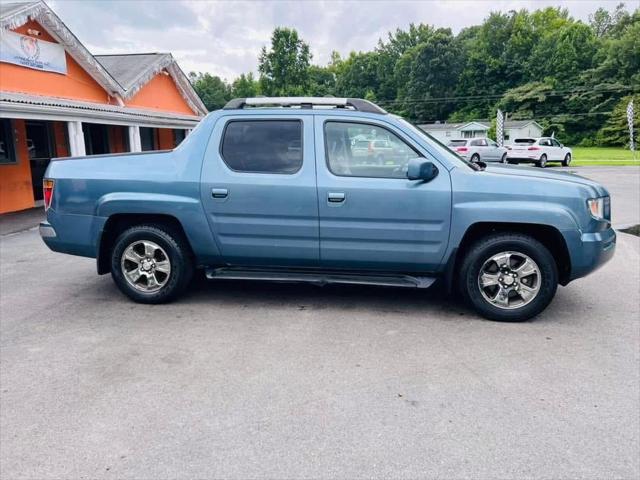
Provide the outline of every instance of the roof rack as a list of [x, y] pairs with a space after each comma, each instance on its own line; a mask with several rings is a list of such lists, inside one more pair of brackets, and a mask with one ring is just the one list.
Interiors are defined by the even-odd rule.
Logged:
[[301, 108], [311, 109], [315, 106], [332, 106], [336, 108], [350, 108], [357, 111], [369, 113], [386, 114], [385, 110], [368, 100], [352, 98], [318, 97], [254, 97], [252, 98], [236, 98], [229, 101], [223, 108], [224, 110], [238, 109], [242, 109], [246, 107], [286, 107], [297, 106]]

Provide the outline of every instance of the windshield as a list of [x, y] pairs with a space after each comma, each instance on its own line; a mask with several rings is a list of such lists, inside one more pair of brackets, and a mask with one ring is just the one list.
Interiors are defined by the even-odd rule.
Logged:
[[448, 145], [449, 146], [465, 146], [467, 142], [467, 140], [451, 140]]
[[423, 130], [404, 119], [404, 118], [394, 115], [394, 117], [400, 121], [404, 125], [408, 127], [420, 136], [427, 139], [430, 145], [435, 149], [444, 157], [451, 161], [454, 165], [458, 165], [462, 164], [467, 166], [473, 170], [480, 170], [479, 166], [463, 159], [451, 150], [444, 144]]
[[520, 144], [531, 145], [535, 143], [536, 141], [535, 139], [531, 138], [517, 138], [519, 139], [515, 139], [514, 142], [516, 144]]

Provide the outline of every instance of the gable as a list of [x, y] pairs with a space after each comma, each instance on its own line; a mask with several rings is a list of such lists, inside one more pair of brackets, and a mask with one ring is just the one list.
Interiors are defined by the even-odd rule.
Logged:
[[148, 82], [130, 99], [125, 101], [126, 106], [133, 106], [141, 108], [147, 108], [193, 115], [194, 111], [183, 97], [175, 83], [169, 74], [163, 69]]
[[[52, 96], [99, 103], [115, 103], [110, 101], [110, 97], [103, 87], [73, 59], [65, 49], [65, 55], [67, 66], [67, 75], [63, 74], [36, 70], [17, 65], [0, 62], [0, 90], [47, 96]], [[57, 43], [55, 39], [38, 23], [32, 20], [19, 27], [11, 30], [25, 36], [29, 29], [38, 30], [41, 34], [38, 39], [50, 42]]]
[[460, 131], [474, 131], [487, 130], [490, 128], [486, 125], [478, 122], [470, 122], [466, 124], [459, 128]]

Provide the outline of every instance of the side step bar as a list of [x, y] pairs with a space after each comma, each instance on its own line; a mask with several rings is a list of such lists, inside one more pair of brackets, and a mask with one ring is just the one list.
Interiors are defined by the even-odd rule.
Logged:
[[247, 269], [222, 267], [214, 269], [205, 269], [207, 279], [255, 280], [281, 282], [310, 283], [318, 285], [335, 284], [356, 284], [415, 288], [428, 288], [436, 281], [436, 277], [397, 274], [363, 273], [347, 273], [336, 271], [319, 271], [272, 269]]

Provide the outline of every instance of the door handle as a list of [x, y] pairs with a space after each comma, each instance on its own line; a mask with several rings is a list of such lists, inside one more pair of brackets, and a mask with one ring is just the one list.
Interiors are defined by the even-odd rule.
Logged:
[[329, 192], [328, 195], [328, 201], [332, 203], [339, 203], [344, 201], [345, 199], [345, 194], [340, 192]]
[[213, 198], [222, 199], [222, 198], [226, 198], [228, 195], [228, 189], [224, 188], [214, 188], [211, 190], [212, 196]]

